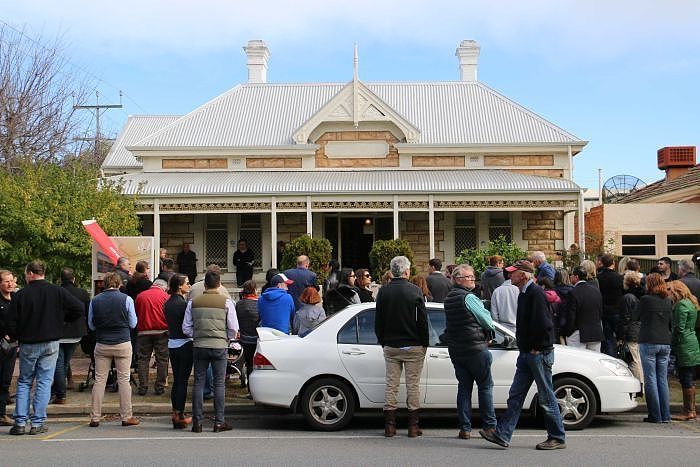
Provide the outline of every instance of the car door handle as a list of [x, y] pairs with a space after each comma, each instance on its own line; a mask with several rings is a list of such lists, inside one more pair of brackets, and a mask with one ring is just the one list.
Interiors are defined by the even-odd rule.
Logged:
[[440, 353], [433, 353], [428, 355], [431, 358], [446, 359], [450, 358], [449, 355], [450, 354]]
[[342, 353], [346, 355], [363, 355], [367, 352], [356, 350], [343, 350]]

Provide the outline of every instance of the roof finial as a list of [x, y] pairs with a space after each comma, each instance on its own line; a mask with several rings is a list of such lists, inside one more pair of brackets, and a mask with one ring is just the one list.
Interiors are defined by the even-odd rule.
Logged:
[[354, 81], [358, 81], [358, 67], [359, 63], [358, 54], [358, 46], [356, 42], [354, 45], [354, 58], [353, 62], [354, 70]]

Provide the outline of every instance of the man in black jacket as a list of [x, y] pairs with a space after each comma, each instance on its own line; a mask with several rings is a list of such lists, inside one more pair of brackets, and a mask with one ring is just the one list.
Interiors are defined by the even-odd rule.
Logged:
[[433, 298], [433, 302], [439, 303], [443, 303], [452, 286], [452, 282], [441, 272], [442, 264], [441, 260], [438, 258], [429, 259], [429, 273], [426, 279], [427, 285]]
[[247, 240], [241, 238], [238, 243], [238, 248], [233, 256], [233, 263], [236, 268], [236, 278], [238, 287], [242, 287], [245, 282], [253, 278], [254, 264], [254, 254], [252, 250], [248, 249]]
[[445, 299], [444, 308], [446, 319], [445, 337], [447, 342], [449, 354], [455, 370], [455, 375], [458, 381], [457, 400], [457, 407], [460, 426], [458, 437], [462, 439], [469, 439], [471, 432], [471, 400], [473, 385], [476, 380], [478, 391], [479, 409], [484, 430], [495, 432], [496, 420], [493, 402], [493, 381], [491, 371], [492, 357], [487, 344], [492, 338], [493, 324], [489, 311], [485, 309], [479, 298], [472, 292], [476, 278], [473, 268], [468, 265], [458, 265], [453, 272], [453, 287]]
[[25, 267], [25, 278], [27, 285], [15, 294], [11, 302], [8, 319], [8, 326], [11, 337], [17, 338], [20, 344], [19, 360], [20, 370], [17, 386], [16, 404], [14, 415], [15, 423], [9, 433], [13, 435], [23, 435], [30, 411], [30, 392], [32, 385], [36, 379], [30, 435], [45, 433], [48, 429], [45, 423], [46, 417], [46, 407], [49, 401], [52, 382], [59, 350], [58, 340], [62, 337], [64, 322], [78, 319], [84, 316], [84, 304], [74, 297], [65, 289], [57, 286], [45, 280], [45, 264], [40, 261], [32, 261]]
[[599, 290], [594, 286], [586, 281], [587, 274], [584, 268], [578, 266], [573, 269], [571, 276], [571, 281], [574, 285], [567, 301], [566, 307], [563, 313], [566, 318], [565, 329], [566, 345], [601, 352], [601, 342], [603, 338], [603, 329], [601, 323], [601, 316], [603, 312], [603, 299]]
[[16, 342], [11, 342], [6, 323], [10, 305], [15, 289], [15, 279], [13, 273], [7, 270], [0, 270], [0, 339], [4, 339], [13, 346], [13, 350], [6, 353], [0, 353], [0, 426], [12, 426], [14, 423], [13, 419], [7, 416], [6, 407], [10, 400], [10, 389], [16, 361], [17, 351], [17, 346]]
[[517, 424], [525, 398], [533, 381], [537, 384], [538, 403], [543, 410], [548, 437], [546, 441], [536, 445], [537, 450], [565, 449], [565, 434], [558, 403], [553, 390], [552, 375], [552, 367], [554, 363], [554, 351], [552, 339], [552, 322], [548, 311], [547, 302], [543, 289], [533, 282], [534, 267], [531, 262], [522, 260], [505, 269], [511, 273], [512, 284], [520, 288], [521, 292], [518, 301], [516, 324], [516, 335], [519, 351], [513, 383], [510, 388], [506, 411], [499, 420], [495, 432], [480, 430], [480, 434], [484, 439], [507, 448]]
[[616, 344], [618, 340], [622, 340], [624, 336], [616, 336], [616, 331], [619, 325], [619, 318], [620, 303], [624, 295], [623, 284], [623, 276], [614, 270], [615, 266], [614, 257], [610, 254], [604, 254], [599, 258], [602, 266], [597, 275], [600, 292], [602, 296], [602, 322], [604, 339], [602, 351], [611, 356], [616, 356]]
[[401, 374], [404, 368], [409, 416], [408, 437], [415, 437], [423, 434], [418, 425], [419, 419], [418, 413], [420, 406], [420, 379], [428, 343], [428, 332], [427, 315], [422, 291], [408, 281], [410, 273], [410, 261], [404, 256], [396, 256], [390, 262], [392, 281], [379, 289], [376, 302], [375, 331], [379, 343], [383, 348], [386, 370], [386, 383], [384, 413], [385, 417], [385, 437], [393, 437], [396, 432], [396, 423], [397, 397]]

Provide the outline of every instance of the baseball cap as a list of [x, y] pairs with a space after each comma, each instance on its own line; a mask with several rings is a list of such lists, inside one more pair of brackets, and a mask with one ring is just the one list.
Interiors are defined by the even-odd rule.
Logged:
[[517, 270], [520, 270], [525, 272], [534, 273], [534, 268], [533, 264], [529, 261], [525, 260], [517, 260], [514, 264], [504, 269], [509, 272], [513, 272]]
[[294, 283], [294, 281], [288, 278], [285, 274], [280, 273], [273, 276], [273, 277], [270, 281], [271, 285], [276, 285], [282, 283], [289, 285], [293, 283]]

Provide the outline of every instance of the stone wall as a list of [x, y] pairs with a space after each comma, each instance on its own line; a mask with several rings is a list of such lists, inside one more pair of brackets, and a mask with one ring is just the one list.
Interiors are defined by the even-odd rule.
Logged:
[[527, 242], [527, 248], [528, 252], [537, 251], [543, 251], [547, 257], [553, 258], [557, 249], [557, 241], [563, 242], [564, 236], [564, 224], [563, 220], [564, 216], [563, 211], [522, 211], [523, 230], [522, 234], [523, 240]]
[[278, 241], [288, 242], [307, 233], [306, 230], [306, 213], [278, 213], [277, 218], [277, 235]]
[[[316, 152], [316, 162], [315, 164], [317, 168], [362, 168], [399, 167], [399, 156], [398, 151], [394, 144], [399, 142], [395, 136], [387, 131], [344, 131], [342, 132], [328, 132], [323, 134], [316, 142], [320, 146]], [[330, 141], [385, 141], [389, 146], [389, 150], [387, 156], [382, 158], [363, 158], [359, 157], [353, 158], [327, 158], [325, 151], [326, 143]]]
[[[183, 243], [194, 244], [194, 214], [181, 214], [169, 215], [161, 215], [160, 220], [161, 233], [160, 242], [161, 248], [166, 248], [168, 257], [175, 259], [182, 250]], [[198, 259], [204, 252], [196, 251]]]
[[280, 157], [276, 158], [272, 157], [268, 158], [256, 158], [248, 157], [246, 160], [246, 168], [250, 169], [265, 168], [302, 168], [302, 158], [297, 157], [293, 158], [282, 158]]
[[[402, 212], [400, 215], [400, 238], [408, 241], [414, 254], [414, 263], [419, 274], [426, 274], [428, 271], [428, 261], [430, 260], [429, 239], [429, 225], [427, 212]], [[444, 241], [444, 213], [440, 212], [435, 212], [435, 256], [444, 260], [445, 255], [444, 251], [441, 247], [440, 243]]]
[[465, 167], [465, 156], [412, 156], [412, 167], [424, 167], [428, 168], [441, 167]]

